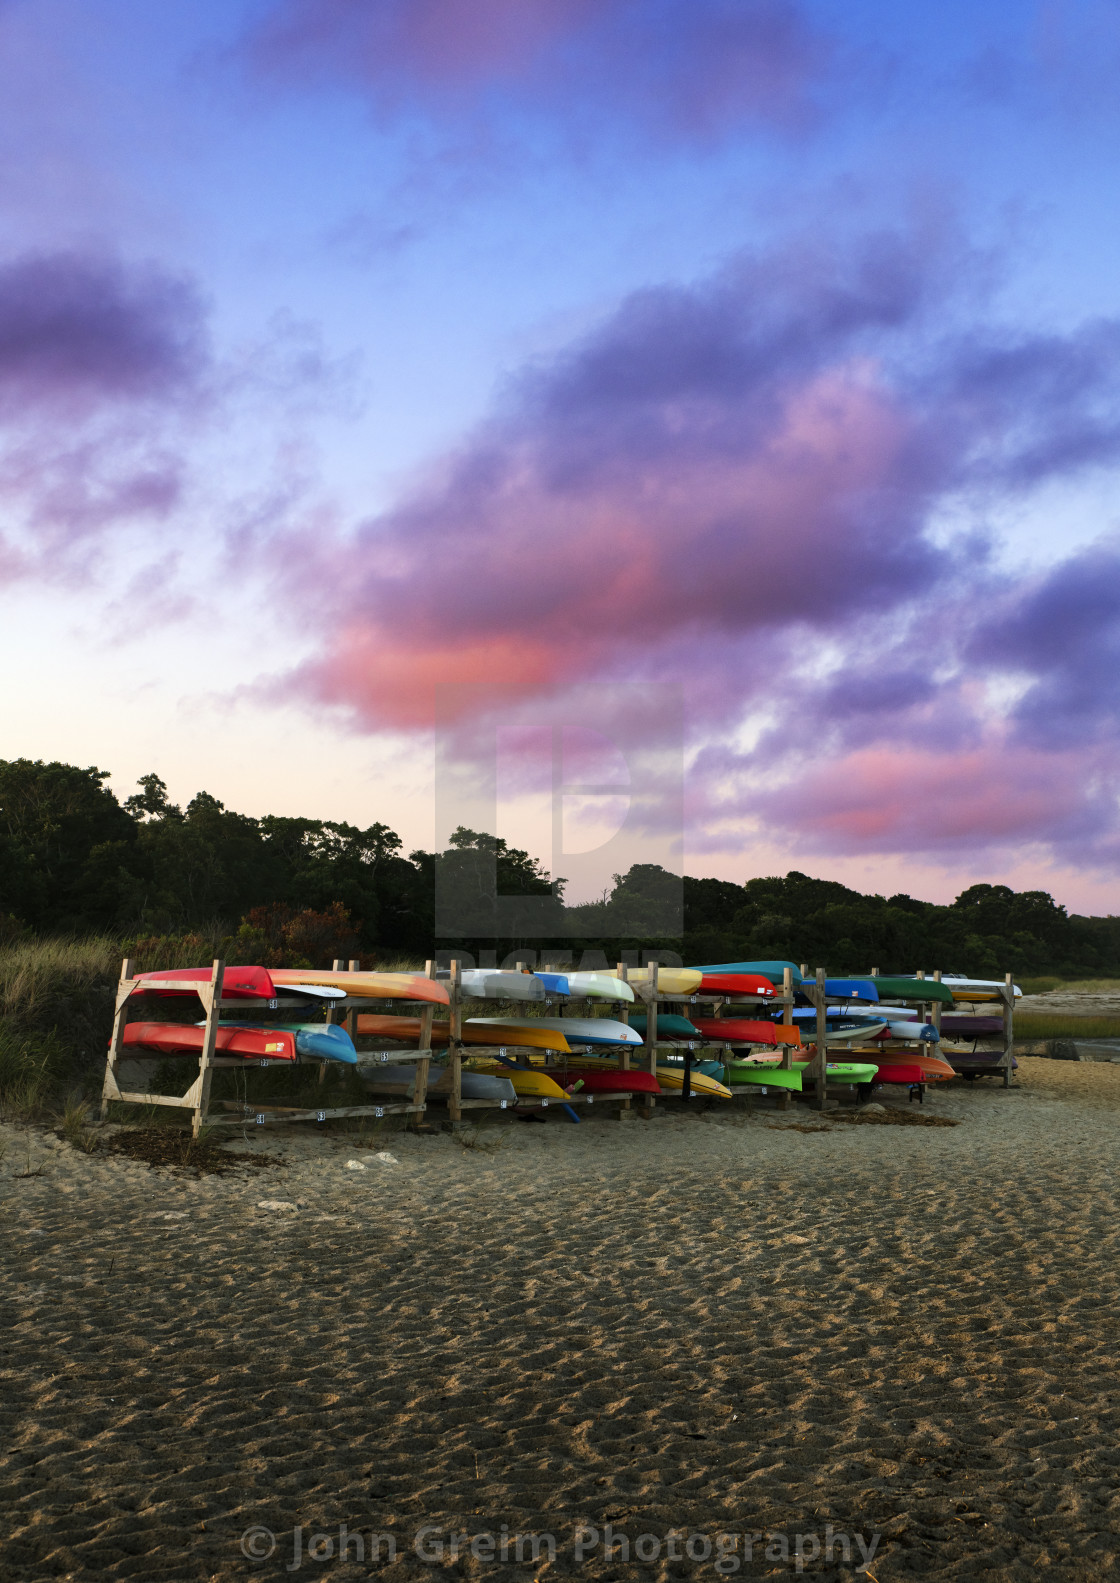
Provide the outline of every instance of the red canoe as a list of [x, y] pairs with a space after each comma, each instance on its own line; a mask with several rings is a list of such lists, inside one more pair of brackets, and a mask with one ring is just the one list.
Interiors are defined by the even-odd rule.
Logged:
[[[218, 1028], [216, 1048], [224, 1054], [238, 1055], [251, 1059], [269, 1059], [294, 1061], [296, 1057], [296, 1034], [290, 1030], [276, 1029], [240, 1029], [232, 1025]], [[201, 1051], [206, 1028], [183, 1024], [137, 1023], [125, 1025], [123, 1040], [125, 1047], [153, 1049], [165, 1054], [197, 1054]]]
[[755, 974], [704, 973], [702, 978], [701, 992], [747, 998], [761, 997], [772, 998], [778, 993], [771, 981], [765, 977]]
[[600, 1071], [581, 1069], [577, 1071], [571, 1071], [562, 1080], [562, 1085], [567, 1087], [569, 1091], [593, 1093], [626, 1092], [647, 1092], [656, 1094], [661, 1092], [657, 1079], [649, 1072], [633, 1069], [626, 1071], [616, 1069]]
[[705, 1018], [693, 1017], [692, 1021], [704, 1037], [720, 1042], [765, 1044], [772, 1046], [780, 1044], [801, 1045], [800, 1030], [795, 1026], [787, 1026], [764, 1020], [754, 1020], [730, 1018]]
[[[277, 992], [269, 972], [260, 966], [226, 966], [222, 988], [223, 997], [241, 997], [249, 999], [272, 999], [277, 997]], [[172, 981], [183, 985], [182, 990], [137, 991], [163, 995], [196, 993], [196, 985], [211, 983], [212, 968], [187, 968], [140, 973], [136, 977], [140, 980]]]

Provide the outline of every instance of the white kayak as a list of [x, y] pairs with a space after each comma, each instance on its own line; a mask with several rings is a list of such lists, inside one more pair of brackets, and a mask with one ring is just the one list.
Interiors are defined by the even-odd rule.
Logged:
[[[569, 1045], [603, 1045], [619, 1047], [625, 1045], [640, 1046], [643, 1041], [637, 1031], [617, 1020], [605, 1018], [564, 1018], [533, 1018], [533, 1025], [561, 1033], [566, 1037]], [[501, 1025], [502, 1019], [471, 1018], [472, 1026]]]
[[593, 971], [576, 971], [566, 973], [570, 995], [574, 998], [592, 998], [614, 1001], [633, 1002], [635, 998], [633, 989], [624, 981], [609, 973]]
[[[975, 990], [981, 992], [980, 998], [987, 1000], [999, 998], [998, 992], [1006, 987], [1003, 982], [979, 980], [956, 975], [948, 975], [942, 974], [941, 983], [950, 989], [957, 1000], [970, 1000], [969, 991]], [[1023, 992], [1019, 986], [1013, 984], [1013, 994], [1015, 998], [1021, 997]]]
[[[532, 1002], [543, 1002], [546, 998], [546, 989], [544, 983], [532, 974], [518, 972], [486, 969], [468, 969], [461, 972], [462, 993], [466, 998], [512, 1000]], [[438, 979], [445, 983], [451, 979], [449, 970], [440, 969], [437, 974]]]

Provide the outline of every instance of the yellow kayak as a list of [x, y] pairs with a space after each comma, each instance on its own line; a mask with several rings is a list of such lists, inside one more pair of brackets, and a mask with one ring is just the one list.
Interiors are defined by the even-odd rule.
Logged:
[[321, 971], [312, 969], [285, 969], [271, 968], [269, 972], [275, 986], [306, 985], [342, 989], [349, 995], [366, 998], [412, 1000], [448, 1005], [449, 997], [447, 986], [421, 974], [378, 972]]
[[[667, 996], [687, 996], [696, 993], [701, 987], [703, 976], [702, 970], [694, 969], [659, 967], [657, 971], [657, 989], [660, 994]], [[630, 970], [629, 983], [645, 988], [652, 984], [652, 968]]]
[[471, 1071], [506, 1078], [510, 1081], [518, 1097], [558, 1098], [562, 1100], [567, 1097], [564, 1090], [550, 1077], [542, 1071], [507, 1067], [500, 1062], [481, 1059], [470, 1059], [468, 1063]]
[[[462, 1029], [462, 1043], [495, 1046], [528, 1047], [565, 1053], [570, 1049], [565, 1035], [551, 1029], [537, 1026], [535, 1022], [466, 1019]], [[419, 1018], [360, 1013], [356, 1020], [357, 1036], [389, 1038], [418, 1045], [420, 1034]], [[449, 1025], [446, 1021], [432, 1023], [432, 1048], [443, 1048], [449, 1044]]]
[[[568, 1056], [566, 1064], [569, 1071], [590, 1070], [623, 1070], [617, 1057], [599, 1057], [574, 1053]], [[714, 1078], [693, 1070], [690, 1076], [690, 1089], [693, 1094], [714, 1097], [733, 1097], [729, 1088]], [[683, 1088], [683, 1067], [669, 1067], [659, 1064], [655, 1074], [659, 1085], [665, 1092], [680, 1092]], [[631, 1058], [631, 1070], [648, 1070], [645, 1063]], [[528, 1057], [534, 1062], [542, 1058]]]

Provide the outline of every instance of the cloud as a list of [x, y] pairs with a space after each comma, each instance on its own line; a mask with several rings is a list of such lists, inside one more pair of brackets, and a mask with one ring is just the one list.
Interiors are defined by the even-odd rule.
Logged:
[[134, 521], [164, 521], [181, 501], [185, 468], [182, 430], [209, 399], [206, 386], [210, 365], [205, 313], [197, 292], [185, 278], [150, 265], [131, 268], [108, 257], [69, 252], [31, 255], [0, 262], [0, 494], [5, 518], [0, 573], [5, 580], [31, 575], [76, 579], [86, 575], [93, 543], [107, 530]]
[[[319, 654], [280, 685], [349, 711], [358, 729], [412, 731], [430, 726], [436, 689], [454, 683], [508, 689], [512, 710], [541, 711], [582, 685], [641, 681], [684, 687], [704, 793], [693, 801], [695, 819], [709, 831], [760, 818], [784, 829], [792, 819], [824, 851], [988, 846], [1025, 837], [1104, 851], [1115, 812], [1109, 756], [1088, 761], [1081, 748], [1103, 740], [1102, 704], [1115, 715], [1118, 635], [1117, 548], [1103, 546], [1035, 578], [1008, 579], [978, 528], [945, 542], [930, 528], [948, 501], [963, 516], [1085, 467], [1113, 464], [1120, 448], [1120, 342], [1112, 322], [1053, 337], [983, 323], [951, 338], [937, 329], [968, 306], [953, 294], [970, 261], [950, 235], [892, 233], [872, 236], [843, 252], [804, 243], [772, 258], [739, 258], [705, 282], [636, 293], [589, 336], [511, 379], [489, 419], [433, 472], [425, 488], [352, 534], [292, 546], [305, 620], [320, 621], [306, 587], [347, 586]], [[1045, 721], [1069, 699], [1068, 726], [1047, 733]]]
[[676, 138], [707, 138], [744, 123], [798, 126], [811, 114], [811, 91], [828, 55], [827, 45], [793, 0], [553, 0], [341, 0], [281, 0], [249, 41], [252, 58], [267, 71], [351, 83], [367, 93], [382, 113], [418, 112], [439, 122], [499, 106], [563, 118], [568, 125], [619, 118]]

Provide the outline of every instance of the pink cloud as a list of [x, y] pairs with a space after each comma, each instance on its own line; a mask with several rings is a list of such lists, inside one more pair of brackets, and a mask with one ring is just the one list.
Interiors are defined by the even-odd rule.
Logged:
[[[930, 337], [927, 324], [960, 260], [928, 239], [881, 236], [828, 258], [809, 245], [769, 260], [740, 260], [696, 288], [639, 292], [583, 341], [511, 382], [493, 414], [414, 496], [351, 534], [292, 545], [302, 574], [292, 607], [317, 622], [307, 586], [348, 588], [318, 655], [279, 685], [349, 711], [358, 729], [410, 731], [431, 725], [436, 690], [458, 682], [518, 695], [516, 719], [585, 685], [640, 681], [684, 688], [696, 759], [693, 828], [727, 850], [735, 827], [796, 831], [823, 851], [983, 849], [1031, 839], [1112, 861], [1120, 706], [1113, 681], [1120, 632], [1113, 550], [1019, 585], [989, 574], [981, 537], [935, 544], [926, 529], [944, 500], [1012, 492], [1120, 457], [1119, 332], [1110, 324], [1045, 338], [989, 327], [950, 343]], [[1040, 735], [1031, 722], [1066, 696], [1095, 721], [1096, 757]], [[1020, 705], [995, 706], [989, 683], [1018, 687]], [[736, 732], [756, 712], [755, 746], [735, 746]], [[463, 726], [479, 706], [462, 696]]]

